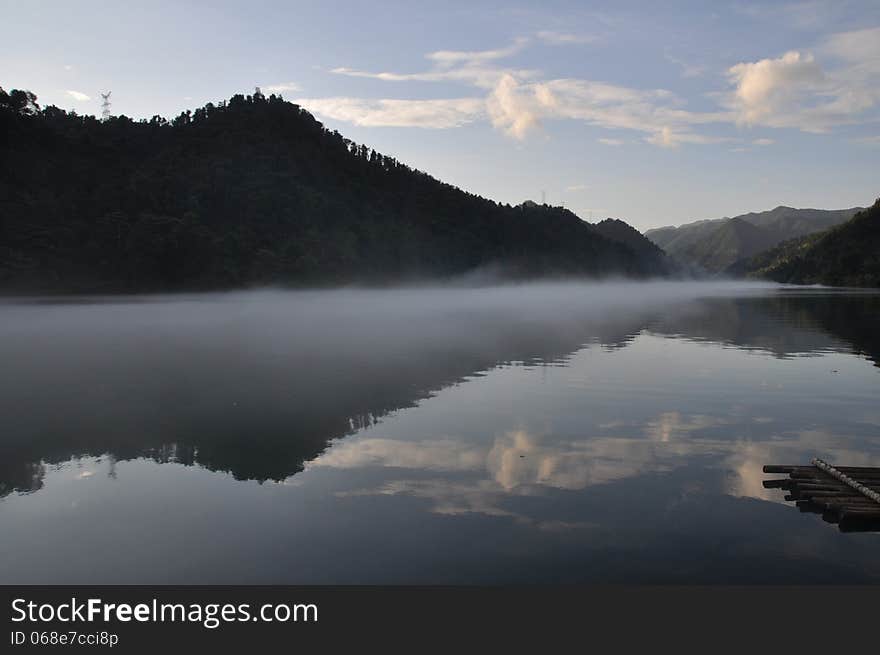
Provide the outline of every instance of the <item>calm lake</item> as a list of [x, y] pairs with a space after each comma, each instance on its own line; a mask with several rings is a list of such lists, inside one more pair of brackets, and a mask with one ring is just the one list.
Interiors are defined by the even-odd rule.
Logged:
[[0, 583], [557, 583], [592, 582], [701, 583], [880, 582], [880, 534], [848, 534], [783, 502], [784, 491], [762, 488], [766, 463], [808, 463], [815, 455], [840, 465], [880, 465], [880, 294], [751, 284], [659, 282], [311, 292], [269, 291], [208, 295], [59, 299], [5, 299], [0, 306]]

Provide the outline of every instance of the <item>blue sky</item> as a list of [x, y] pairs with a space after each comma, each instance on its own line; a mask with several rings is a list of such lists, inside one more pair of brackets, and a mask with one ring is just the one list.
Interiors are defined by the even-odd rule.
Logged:
[[113, 112], [135, 117], [168, 116], [260, 86], [304, 105], [329, 127], [467, 190], [510, 204], [529, 198], [566, 206], [586, 218], [619, 217], [641, 229], [786, 205], [831, 208], [870, 204], [880, 193], [880, 2], [604, 2], [358, 2], [29, 2], [0, 0], [4, 37], [0, 46], [0, 86], [34, 90], [41, 104], [53, 104], [82, 113], [100, 114], [100, 91], [112, 88]]

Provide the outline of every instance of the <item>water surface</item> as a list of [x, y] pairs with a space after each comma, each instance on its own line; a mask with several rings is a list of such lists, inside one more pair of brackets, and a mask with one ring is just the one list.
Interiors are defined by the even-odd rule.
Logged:
[[847, 534], [782, 502], [782, 491], [762, 489], [763, 463], [806, 463], [815, 455], [843, 465], [880, 465], [880, 297], [874, 293], [729, 284], [653, 283], [311, 292], [260, 292], [198, 296], [8, 300], [0, 305], [0, 583], [136, 583], [871, 582], [880, 581], [879, 535]]

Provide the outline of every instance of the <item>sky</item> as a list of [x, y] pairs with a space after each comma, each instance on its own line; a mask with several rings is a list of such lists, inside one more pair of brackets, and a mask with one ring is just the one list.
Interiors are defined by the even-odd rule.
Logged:
[[111, 90], [112, 112], [137, 118], [167, 116], [259, 88], [303, 105], [328, 127], [468, 191], [513, 205], [529, 199], [568, 207], [585, 219], [621, 218], [640, 229], [787, 206], [829, 208], [870, 205], [880, 191], [880, 1], [808, 0], [797, 2], [426, 2], [260, 2], [60, 2], [0, 0], [0, 87], [33, 90], [40, 104], [100, 115], [101, 92]]

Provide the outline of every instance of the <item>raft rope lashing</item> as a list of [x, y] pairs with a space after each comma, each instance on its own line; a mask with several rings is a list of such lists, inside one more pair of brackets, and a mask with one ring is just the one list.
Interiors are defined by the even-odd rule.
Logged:
[[869, 488], [820, 459], [814, 458], [811, 463], [816, 467], [832, 476], [858, 492], [862, 495], [880, 504], [880, 493]]

